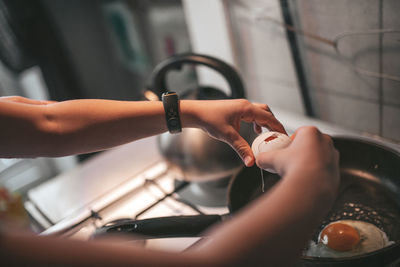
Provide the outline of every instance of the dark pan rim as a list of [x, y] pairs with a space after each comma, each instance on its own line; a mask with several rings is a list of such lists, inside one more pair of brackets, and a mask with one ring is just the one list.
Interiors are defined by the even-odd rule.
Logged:
[[400, 243], [395, 243], [380, 249], [371, 252], [349, 257], [334, 258], [330, 257], [320, 257], [302, 256], [301, 258], [302, 260], [311, 261], [315, 262], [313, 261], [332, 263], [337, 262], [335, 263], [342, 262], [348, 262], [352, 261], [363, 260], [370, 257], [375, 255], [379, 255], [383, 254], [387, 252], [391, 252], [393, 250], [400, 248]]
[[369, 139], [371, 138], [361, 136], [359, 137], [352, 136], [338, 135], [333, 135], [335, 136], [331, 136], [333, 141], [335, 142], [335, 140], [342, 141], [349, 141], [361, 143], [373, 146], [384, 150], [395, 155], [396, 156], [400, 158], [400, 151], [394, 149], [390, 147], [385, 144], [381, 143], [382, 141], [375, 140]]

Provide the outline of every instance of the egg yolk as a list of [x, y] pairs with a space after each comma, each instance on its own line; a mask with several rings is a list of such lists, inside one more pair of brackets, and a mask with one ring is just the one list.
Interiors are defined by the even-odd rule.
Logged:
[[320, 236], [320, 241], [330, 248], [337, 251], [347, 251], [351, 250], [356, 247], [360, 240], [360, 236], [357, 230], [353, 227], [346, 224], [340, 223], [333, 223], [324, 228]]

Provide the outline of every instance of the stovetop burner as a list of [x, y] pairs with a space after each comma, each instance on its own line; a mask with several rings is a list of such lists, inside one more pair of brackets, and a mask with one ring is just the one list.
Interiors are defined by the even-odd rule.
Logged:
[[[177, 192], [178, 196], [183, 200], [187, 201], [193, 204], [198, 205], [209, 207], [223, 207], [227, 205], [227, 195], [228, 185], [232, 176], [227, 177], [223, 178], [213, 181], [201, 182], [192, 182], [187, 186], [181, 190]], [[176, 188], [181, 182], [176, 180], [175, 180], [174, 184]]]

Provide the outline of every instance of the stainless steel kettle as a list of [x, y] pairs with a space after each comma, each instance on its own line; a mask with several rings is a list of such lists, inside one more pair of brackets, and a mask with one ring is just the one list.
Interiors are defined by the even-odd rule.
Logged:
[[[161, 153], [171, 166], [180, 173], [181, 179], [198, 182], [214, 180], [228, 177], [232, 175], [244, 165], [237, 154], [228, 144], [214, 139], [200, 129], [190, 128], [186, 128], [179, 134], [173, 134], [166, 133], [159, 136], [158, 141], [158, 145]], [[150, 76], [151, 83], [149, 89], [155, 93], [160, 97], [163, 92], [168, 91], [166, 80], [167, 73], [172, 70], [179, 70], [186, 64], [203, 65], [212, 68], [224, 76], [230, 87], [231, 93], [229, 96], [222, 91], [212, 87], [199, 87], [195, 89], [185, 91], [180, 97], [182, 99], [195, 99], [204, 100], [238, 98], [245, 98], [245, 92], [243, 84], [237, 72], [230, 66], [226, 63], [216, 58], [210, 56], [190, 53], [186, 53], [173, 56], [158, 64]], [[251, 124], [242, 122], [240, 130], [240, 133], [244, 139], [250, 143], [255, 137]]]

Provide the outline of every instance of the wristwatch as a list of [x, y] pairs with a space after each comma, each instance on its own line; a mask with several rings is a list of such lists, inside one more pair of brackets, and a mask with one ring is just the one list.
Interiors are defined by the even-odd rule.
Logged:
[[162, 94], [162, 100], [165, 112], [167, 126], [170, 133], [175, 134], [173, 133], [178, 133], [182, 131], [181, 127], [181, 123], [179, 113], [179, 98], [176, 92], [166, 92]]

